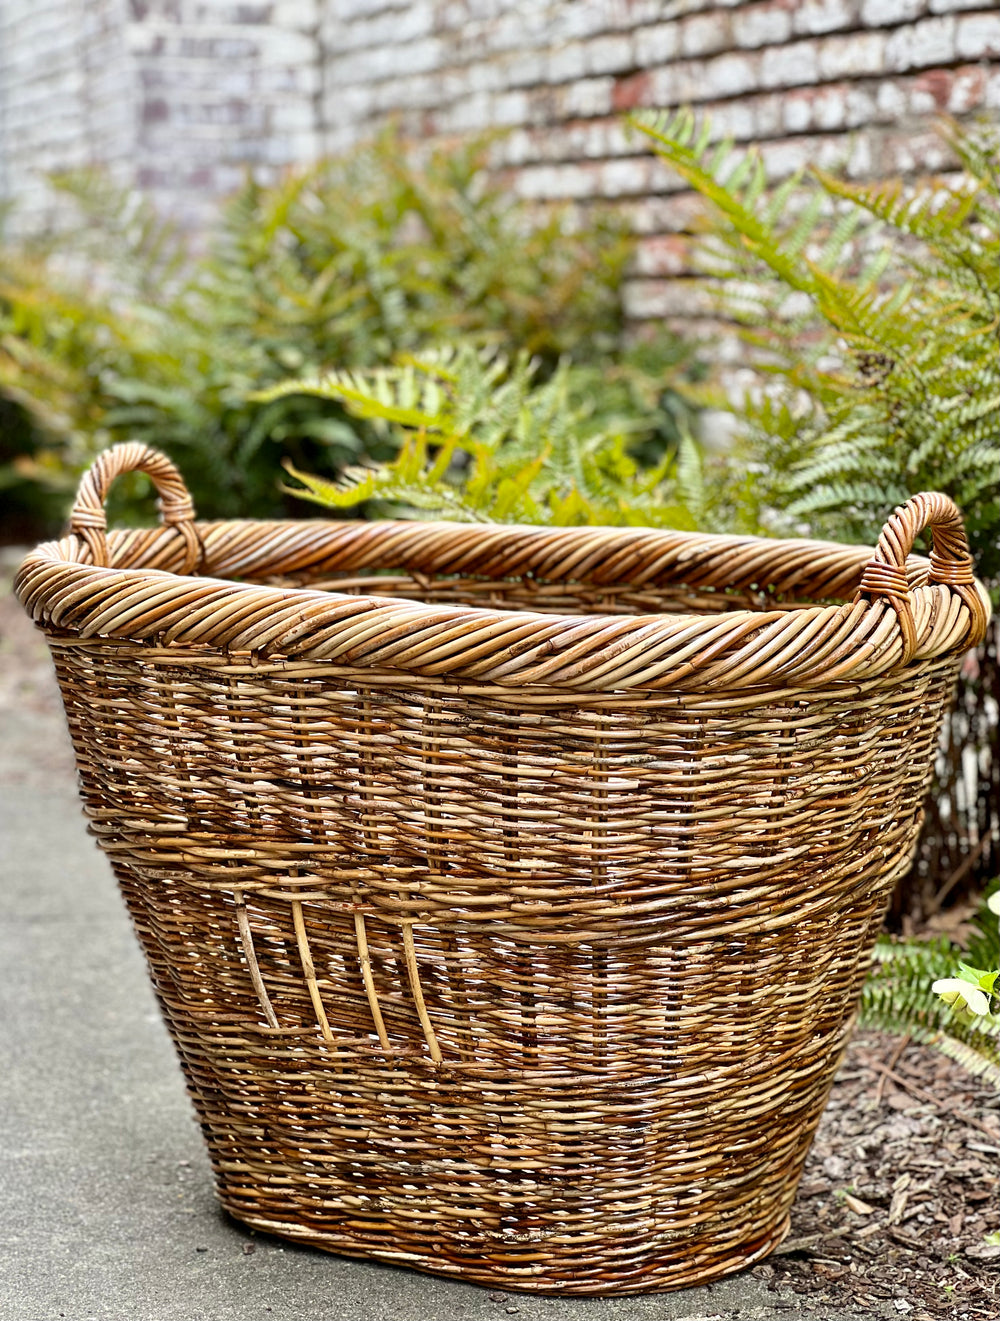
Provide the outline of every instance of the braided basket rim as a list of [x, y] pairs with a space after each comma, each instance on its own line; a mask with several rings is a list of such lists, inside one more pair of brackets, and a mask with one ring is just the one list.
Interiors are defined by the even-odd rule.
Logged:
[[[904, 640], [892, 603], [882, 599], [827, 602], [855, 591], [872, 548], [808, 539], [774, 539], [626, 527], [547, 527], [392, 520], [373, 522], [338, 520], [265, 521], [229, 520], [195, 523], [204, 565], [218, 575], [178, 573], [182, 550], [174, 528], [136, 529], [110, 533], [112, 568], [93, 565], [82, 539], [73, 535], [37, 546], [23, 561], [15, 582], [16, 595], [38, 625], [75, 636], [252, 654], [267, 660], [306, 660], [519, 687], [529, 685], [592, 691], [709, 687], [807, 686], [883, 675], [906, 663]], [[677, 582], [708, 590], [767, 585], [828, 603], [683, 614], [554, 613], [423, 602], [374, 593], [356, 594], [236, 581], [234, 575], [277, 576], [320, 567], [333, 569], [395, 567], [415, 575], [465, 570], [504, 580], [524, 571], [550, 582], [601, 585], [656, 582], [666, 564]], [[925, 586], [930, 561], [911, 554], [906, 562], [916, 634], [915, 660], [927, 660], [974, 645], [978, 629], [967, 605], [949, 585]], [[977, 579], [975, 589], [989, 612], [989, 596]]]

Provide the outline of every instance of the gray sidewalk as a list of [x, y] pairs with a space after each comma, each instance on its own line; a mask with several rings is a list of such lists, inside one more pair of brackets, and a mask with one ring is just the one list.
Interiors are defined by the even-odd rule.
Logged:
[[298, 1248], [244, 1231], [220, 1212], [214, 1200], [207, 1158], [121, 902], [105, 861], [85, 832], [60, 715], [43, 680], [35, 697], [0, 703], [0, 1000], [3, 1067], [0, 1092], [0, 1321], [202, 1321], [487, 1321], [611, 1321], [680, 1318], [709, 1321], [806, 1317], [871, 1321], [879, 1312], [834, 1310], [791, 1292], [774, 1294], [752, 1274], [680, 1293], [632, 1299], [543, 1299], [497, 1292]]

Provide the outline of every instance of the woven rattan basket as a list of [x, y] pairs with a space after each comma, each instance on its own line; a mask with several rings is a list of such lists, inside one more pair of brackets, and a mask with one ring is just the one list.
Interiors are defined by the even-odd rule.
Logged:
[[[895, 880], [910, 864], [939, 731], [963, 652], [984, 636], [989, 600], [973, 577], [960, 515], [944, 495], [917, 495], [889, 519], [877, 549], [636, 529], [507, 527], [396, 522], [197, 522], [178, 472], [157, 452], [133, 443], [106, 452], [83, 481], [67, 536], [28, 555], [16, 591], [52, 646], [91, 828], [114, 864], [203, 1127], [223, 1206], [245, 1224], [328, 1249], [516, 1289], [605, 1294], [675, 1288], [741, 1269], [771, 1251], [785, 1232], [797, 1181], [850, 1027], [870, 948]], [[148, 472], [161, 494], [162, 528], [106, 533], [102, 505], [112, 479], [133, 468]], [[930, 561], [908, 554], [925, 526], [935, 537]]]

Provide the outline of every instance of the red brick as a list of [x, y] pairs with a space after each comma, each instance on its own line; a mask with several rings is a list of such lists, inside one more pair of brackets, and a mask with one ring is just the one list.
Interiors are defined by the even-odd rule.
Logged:
[[627, 76], [618, 78], [615, 83], [612, 95], [612, 108], [619, 113], [643, 105], [651, 104], [652, 78], [648, 72], [640, 72]]

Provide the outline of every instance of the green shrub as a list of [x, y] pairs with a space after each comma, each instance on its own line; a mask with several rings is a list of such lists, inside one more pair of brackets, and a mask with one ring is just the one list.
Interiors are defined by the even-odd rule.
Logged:
[[[708, 270], [718, 276], [719, 310], [738, 325], [749, 350], [763, 365], [769, 386], [736, 406], [744, 432], [730, 459], [720, 520], [734, 530], [793, 531], [872, 544], [892, 507], [919, 490], [944, 490], [963, 511], [977, 572], [1000, 597], [1000, 180], [1000, 137], [994, 127], [941, 125], [961, 171], [948, 179], [851, 185], [816, 171], [768, 192], [760, 156], [711, 143], [708, 126], [684, 114], [637, 121], [657, 151], [706, 201], [699, 248]], [[893, 922], [924, 917], [978, 889], [996, 874], [1000, 761], [996, 754], [997, 619], [988, 638], [964, 670], [944, 738], [915, 867], [893, 896]]]
[[392, 431], [397, 437], [395, 457], [384, 465], [349, 468], [335, 484], [286, 465], [301, 484], [296, 493], [329, 508], [344, 509], [364, 505], [374, 513], [480, 521], [570, 524], [646, 524], [693, 528], [703, 511], [705, 492], [699, 450], [680, 420], [674, 444], [662, 446], [657, 464], [645, 467], [631, 452], [636, 440], [656, 434], [664, 415], [657, 393], [642, 403], [644, 374], [629, 358], [619, 364], [617, 381], [610, 384], [599, 369], [562, 363], [548, 380], [536, 381], [537, 368], [524, 353], [511, 364], [504, 357], [468, 348], [441, 351], [376, 371], [329, 374], [319, 381], [297, 380], [264, 393], [267, 402], [302, 393], [343, 403], [356, 416]]
[[[453, 417], [391, 414], [388, 378], [305, 380], [264, 397], [271, 400], [295, 396], [297, 390], [344, 402], [360, 415], [398, 424], [408, 438], [397, 462], [322, 496], [338, 508], [372, 495], [412, 509], [449, 508], [469, 516], [538, 520], [571, 515], [563, 499], [574, 482], [580, 498], [572, 518], [619, 521], [624, 500], [632, 521], [696, 523], [709, 529], [770, 534], [794, 532], [871, 543], [894, 507], [921, 488], [946, 490], [962, 507], [980, 573], [990, 579], [1000, 570], [997, 544], [1000, 407], [1000, 195], [990, 134], [950, 132], [965, 172], [955, 181], [932, 180], [905, 191], [900, 183], [852, 186], [826, 175], [798, 176], [769, 191], [761, 157], [710, 142], [710, 127], [684, 112], [671, 118], [636, 121], [660, 153], [707, 202], [699, 248], [707, 270], [718, 278], [719, 314], [737, 324], [767, 383], [734, 407], [743, 432], [732, 453], [712, 468], [697, 497], [681, 495], [682, 474], [692, 472], [690, 448], [679, 466], [679, 429], [656, 451], [648, 471], [637, 467], [608, 503], [593, 476], [641, 453], [640, 432], [652, 422], [650, 410], [622, 408], [637, 430], [626, 437], [602, 399], [594, 417], [579, 414], [564, 400], [556, 445], [591, 464], [592, 477], [572, 476], [539, 433], [535, 448], [512, 436], [455, 462]], [[446, 406], [456, 413], [482, 406], [484, 381], [466, 377], [448, 385]], [[510, 383], [498, 380], [493, 409], [502, 411]], [[447, 437], [444, 463], [433, 443]], [[525, 493], [512, 504], [500, 489]], [[627, 354], [619, 374], [628, 380]], [[551, 456], [536, 470], [542, 450]], [[563, 387], [573, 394], [571, 373]]]
[[[274, 515], [298, 506], [283, 497], [278, 484], [280, 457], [331, 478], [347, 463], [391, 456], [393, 437], [350, 415], [338, 400], [292, 391], [263, 404], [252, 395], [292, 375], [373, 366], [444, 340], [532, 355], [538, 381], [549, 379], [565, 356], [592, 370], [592, 388], [627, 404], [637, 389], [662, 395], [681, 353], [669, 336], [643, 350], [648, 370], [621, 375], [624, 322], [621, 287], [631, 243], [612, 218], [577, 227], [563, 211], [537, 223], [485, 179], [485, 143], [432, 153], [421, 168], [409, 163], [391, 134], [341, 160], [329, 161], [267, 189], [249, 181], [228, 205], [206, 257], [185, 262], [176, 236], [144, 205], [92, 175], [58, 180], [79, 211], [81, 226], [46, 249], [0, 251], [0, 395], [30, 413], [36, 429], [30, 456], [13, 452], [13, 441], [0, 441], [0, 474], [18, 461], [17, 499], [44, 474], [55, 479], [60, 501], [89, 457], [112, 441], [135, 437], [164, 449], [181, 465], [200, 512], [207, 516]], [[660, 449], [674, 436], [671, 411], [643, 406], [644, 439]], [[142, 482], [122, 485], [116, 503], [129, 503]]]
[[963, 511], [979, 573], [990, 580], [1000, 575], [1000, 357], [997, 344], [1000, 327], [1000, 138], [994, 130], [944, 129], [963, 170], [956, 180], [933, 179], [908, 187], [897, 181], [854, 186], [820, 172], [797, 176], [769, 192], [760, 155], [711, 142], [710, 125], [684, 113], [635, 120], [656, 151], [706, 201], [700, 249], [706, 270], [718, 278], [719, 312], [737, 324], [771, 384], [736, 406], [745, 431], [730, 460], [728, 526], [781, 533], [792, 527], [843, 541], [874, 542], [888, 513], [912, 493], [937, 489], [951, 495]]

